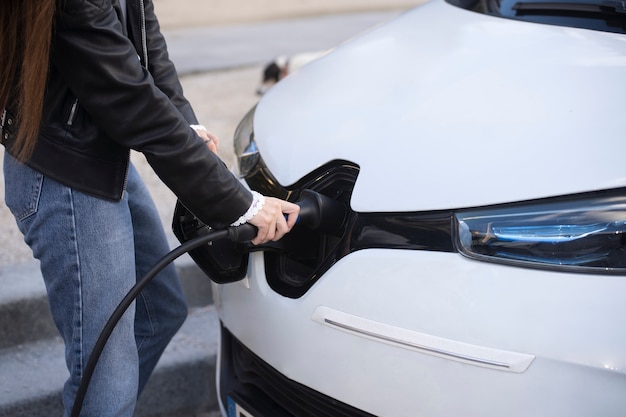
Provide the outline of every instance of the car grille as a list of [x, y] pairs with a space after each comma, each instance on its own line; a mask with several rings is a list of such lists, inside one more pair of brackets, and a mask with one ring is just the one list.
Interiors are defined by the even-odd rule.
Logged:
[[236, 339], [226, 328], [222, 326], [222, 348], [220, 378], [220, 393], [223, 404], [227, 404], [229, 397], [241, 405], [255, 417], [374, 417], [374, 416], [350, 406], [295, 382], [289, 379], [274, 369], [254, 354]]

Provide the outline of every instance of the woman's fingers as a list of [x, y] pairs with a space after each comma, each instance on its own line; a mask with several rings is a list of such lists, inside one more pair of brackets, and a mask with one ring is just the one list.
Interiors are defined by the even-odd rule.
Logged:
[[264, 206], [249, 222], [258, 228], [257, 236], [250, 242], [256, 245], [281, 239], [287, 233], [292, 229], [296, 222], [300, 207], [295, 204], [286, 201], [271, 197], [266, 197]]

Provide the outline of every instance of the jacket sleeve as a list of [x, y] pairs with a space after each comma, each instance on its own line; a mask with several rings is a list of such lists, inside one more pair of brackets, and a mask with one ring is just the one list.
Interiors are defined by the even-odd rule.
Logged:
[[[84, 109], [106, 137], [126, 147], [143, 153], [158, 176], [177, 196], [184, 205], [204, 222], [217, 227], [230, 224], [246, 212], [252, 201], [252, 195], [204, 143], [189, 126], [189, 122], [169, 96], [157, 86], [154, 78], [141, 64], [134, 46], [123, 33], [121, 24], [110, 2], [105, 0], [66, 0], [58, 11], [53, 42], [52, 63], [81, 103]], [[176, 73], [169, 70], [158, 71], [161, 84], [175, 85]]]

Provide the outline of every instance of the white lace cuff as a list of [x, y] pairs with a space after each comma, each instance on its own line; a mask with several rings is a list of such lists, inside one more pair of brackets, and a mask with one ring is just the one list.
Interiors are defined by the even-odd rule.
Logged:
[[193, 124], [189, 126], [196, 131], [208, 131], [208, 130], [204, 125], [198, 124]]
[[253, 200], [249, 208], [238, 220], [231, 224], [231, 226], [239, 226], [247, 222], [251, 219], [257, 214], [258, 214], [263, 207], [265, 203], [265, 197], [256, 191], [252, 191], [253, 196]]

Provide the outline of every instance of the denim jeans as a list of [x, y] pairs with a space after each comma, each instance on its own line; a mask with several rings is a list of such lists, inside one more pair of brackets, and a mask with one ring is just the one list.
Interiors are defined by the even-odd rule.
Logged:
[[[65, 343], [65, 358], [70, 375], [63, 389], [65, 416], [69, 416], [84, 367], [105, 323], [128, 291], [169, 249], [163, 227], [151, 197], [134, 167], [130, 166], [127, 187], [122, 200], [118, 202], [107, 201], [69, 188], [21, 164], [5, 152], [4, 169], [6, 202], [35, 257], [39, 260], [54, 321]], [[132, 416], [139, 395], [166, 346], [187, 317], [187, 306], [174, 266], [170, 265], [148, 284], [116, 326], [100, 358], [86, 394], [81, 416], [108, 417]]]

